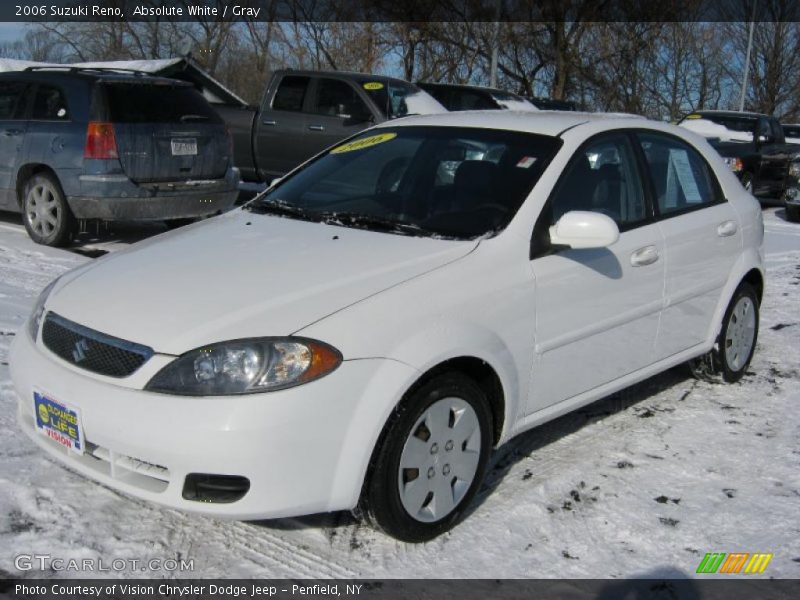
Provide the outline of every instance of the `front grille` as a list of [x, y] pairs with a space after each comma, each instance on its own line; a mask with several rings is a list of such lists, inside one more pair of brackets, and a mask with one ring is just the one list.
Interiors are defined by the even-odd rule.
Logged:
[[123, 377], [131, 375], [154, 354], [151, 348], [107, 335], [72, 322], [50, 311], [46, 317], [42, 330], [42, 340], [47, 348], [65, 361], [92, 372], [112, 377]]

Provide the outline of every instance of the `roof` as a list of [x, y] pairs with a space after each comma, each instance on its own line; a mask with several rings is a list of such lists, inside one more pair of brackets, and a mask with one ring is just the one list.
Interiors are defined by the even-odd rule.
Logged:
[[689, 114], [695, 114], [712, 116], [731, 117], [740, 117], [751, 118], [764, 117], [769, 116], [762, 113], [744, 111], [716, 110], [698, 110]]
[[632, 125], [640, 124], [645, 118], [635, 115], [620, 113], [593, 113], [569, 111], [540, 111], [534, 112], [512, 111], [493, 111], [470, 111], [452, 112], [427, 115], [414, 115], [386, 122], [378, 127], [429, 125], [434, 126], [467, 127], [504, 129], [556, 136], [568, 129], [592, 121], [607, 120], [630, 121]]
[[274, 71], [277, 73], [299, 75], [318, 76], [333, 77], [375, 79], [380, 79], [407, 84], [410, 83], [399, 78], [386, 75], [382, 75], [371, 73], [366, 73], [350, 71], [336, 70], [325, 70], [303, 69], [285, 68]]
[[200, 89], [209, 101], [213, 103], [228, 104], [246, 106], [246, 102], [232, 91], [227, 88], [208, 73], [195, 61], [188, 54], [187, 56], [161, 59], [111, 61], [96, 61], [64, 64], [36, 62], [4, 58], [0, 58], [0, 72], [17, 71], [23, 71], [30, 66], [41, 67], [68, 67], [134, 70], [158, 76], [174, 78], [190, 82]]

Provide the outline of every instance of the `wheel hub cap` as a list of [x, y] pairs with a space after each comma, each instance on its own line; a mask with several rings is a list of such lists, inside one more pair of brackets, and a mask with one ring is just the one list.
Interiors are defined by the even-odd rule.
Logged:
[[727, 365], [733, 371], [741, 370], [749, 357], [751, 352], [755, 337], [755, 328], [756, 324], [755, 307], [750, 297], [743, 297], [738, 300], [731, 313], [727, 327], [724, 343], [724, 354]]
[[53, 191], [50, 186], [43, 184], [39, 184], [30, 189], [25, 200], [25, 211], [30, 227], [38, 234], [44, 236], [49, 236], [59, 226], [60, 210]]
[[481, 443], [480, 425], [474, 409], [462, 399], [453, 397], [439, 400], [430, 406], [414, 424], [402, 450], [398, 475], [398, 484], [402, 505], [411, 517], [422, 522], [435, 522], [450, 514], [465, 496], [475, 477], [480, 457]]

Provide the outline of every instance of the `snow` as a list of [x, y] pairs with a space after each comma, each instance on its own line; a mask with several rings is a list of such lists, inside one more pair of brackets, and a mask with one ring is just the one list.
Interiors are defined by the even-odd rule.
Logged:
[[514, 100], [515, 99], [495, 97], [494, 98], [496, 102], [505, 109], [526, 112], [534, 112], [539, 110], [536, 106], [526, 100], [522, 99]]
[[48, 63], [28, 61], [4, 58], [0, 58], [0, 72], [15, 71], [20, 71], [32, 66], [41, 67], [73, 67], [119, 69], [134, 70], [150, 73], [154, 73], [178, 63], [185, 59], [178, 57], [178, 58], [139, 60], [101, 61], [72, 63], [68, 64]]
[[443, 113], [448, 112], [446, 108], [426, 92], [420, 90], [416, 92], [405, 96], [404, 100], [406, 104], [408, 114], [417, 114], [422, 115]]
[[717, 138], [721, 141], [725, 142], [729, 141], [740, 142], [752, 142], [753, 138], [752, 134], [747, 132], [737, 131], [729, 129], [723, 125], [719, 124], [707, 119], [687, 119], [680, 123], [680, 126], [690, 130], [706, 138]]
[[[22, 325], [39, 292], [53, 277], [90, 259], [71, 252], [40, 247], [29, 241], [15, 215], [0, 215], [0, 425], [0, 543], [0, 572], [18, 575], [12, 560], [17, 553], [44, 553], [60, 558], [193, 559], [194, 573], [121, 571], [118, 575], [229, 577], [463, 577], [578, 578], [692, 576], [705, 552], [774, 552], [764, 576], [797, 578], [800, 574], [800, 319], [800, 226], [784, 221], [782, 208], [765, 210], [768, 279], [757, 352], [749, 373], [739, 385], [717, 385], [694, 381], [681, 369], [674, 369], [521, 436], [495, 454], [487, 484], [473, 504], [469, 518], [450, 533], [425, 545], [404, 545], [375, 532], [344, 513], [260, 522], [227, 522], [165, 510], [89, 482], [46, 457], [18, 429], [14, 418], [16, 400], [6, 364], [9, 344]], [[131, 236], [94, 244], [96, 250], [115, 251], [128, 245]]]

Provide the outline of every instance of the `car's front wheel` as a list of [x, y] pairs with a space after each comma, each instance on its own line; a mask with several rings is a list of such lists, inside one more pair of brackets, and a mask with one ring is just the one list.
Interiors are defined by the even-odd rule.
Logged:
[[53, 176], [47, 173], [38, 173], [29, 179], [24, 187], [22, 201], [23, 220], [25, 228], [33, 241], [39, 244], [50, 246], [63, 246], [70, 242], [75, 230], [75, 219], [58, 182]]
[[794, 222], [800, 221], [800, 206], [785, 204], [785, 211], [787, 220]]
[[398, 408], [382, 435], [372, 461], [371, 471], [362, 502], [367, 517], [379, 528], [398, 539], [409, 542], [427, 541], [450, 529], [462, 518], [467, 507], [483, 480], [492, 445], [492, 417], [485, 394], [471, 379], [459, 373], [448, 373], [433, 378], [411, 393]]

